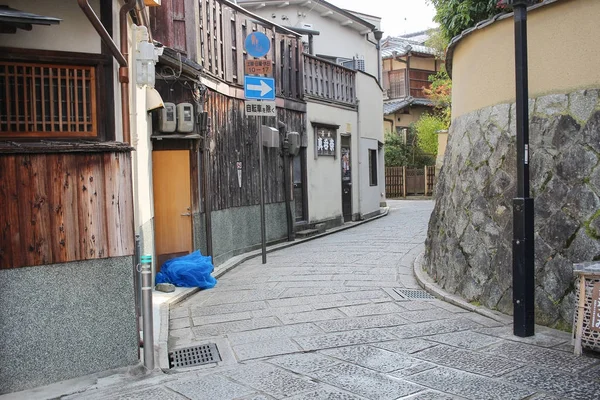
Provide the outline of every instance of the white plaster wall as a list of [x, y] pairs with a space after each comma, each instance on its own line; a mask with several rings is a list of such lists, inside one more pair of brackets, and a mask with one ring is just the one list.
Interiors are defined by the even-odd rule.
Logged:
[[[5, 0], [0, 3], [15, 9], [41, 15], [62, 19], [61, 24], [48, 26], [34, 25], [32, 31], [17, 30], [17, 34], [0, 34], [0, 46], [34, 49], [96, 53], [101, 53], [101, 39], [75, 0], [66, 1], [62, 0]], [[100, 10], [100, 0], [89, 0], [90, 5], [99, 16]]]
[[380, 202], [382, 200], [380, 194], [380, 184], [382, 177], [382, 173], [381, 168], [378, 168], [378, 181], [376, 186], [370, 186], [369, 175], [369, 150], [376, 150], [378, 155], [377, 157], [379, 161], [379, 149], [378, 151], [379, 142], [376, 140], [368, 138], [360, 138], [360, 186], [361, 206], [360, 213], [362, 216], [378, 211]]
[[[314, 222], [342, 216], [341, 167], [340, 151], [341, 139], [340, 133], [346, 133], [349, 127], [352, 138], [352, 150], [351, 158], [353, 173], [353, 183], [358, 169], [358, 158], [355, 151], [356, 123], [356, 112], [351, 110], [313, 102], [307, 102], [307, 114], [308, 122], [307, 126], [308, 142], [307, 156], [308, 198], [309, 221]], [[336, 157], [328, 156], [316, 156], [315, 132], [311, 122], [340, 126], [337, 132]], [[353, 197], [353, 211], [357, 201]]]
[[[356, 76], [357, 96], [359, 100], [358, 121], [359, 126], [360, 146], [360, 186], [361, 206], [359, 212], [363, 215], [378, 211], [380, 202], [385, 200], [381, 193], [385, 193], [385, 181], [383, 163], [383, 151], [379, 149], [379, 143], [383, 143], [384, 139], [384, 126], [382, 117], [383, 113], [383, 93], [381, 88], [373, 77], [358, 71]], [[369, 166], [368, 151], [370, 148], [378, 151], [378, 181], [376, 186], [370, 186], [369, 179]]]
[[[314, 53], [324, 55], [349, 58], [360, 56], [364, 56], [366, 72], [377, 77], [378, 53], [375, 44], [368, 42], [365, 36], [360, 34], [356, 29], [340, 25], [339, 21], [326, 17], [321, 17], [321, 13], [299, 5], [291, 5], [284, 8], [279, 8], [272, 6], [267, 6], [257, 10], [250, 7], [250, 11], [280, 25], [301, 28], [305, 24], [312, 24], [312, 30], [320, 31], [320, 35], [313, 37]], [[369, 39], [374, 42], [373, 34], [369, 34]], [[304, 41], [308, 41], [308, 36], [304, 36]], [[282, 16], [289, 18], [284, 20]], [[271, 17], [274, 13], [275, 18]]]

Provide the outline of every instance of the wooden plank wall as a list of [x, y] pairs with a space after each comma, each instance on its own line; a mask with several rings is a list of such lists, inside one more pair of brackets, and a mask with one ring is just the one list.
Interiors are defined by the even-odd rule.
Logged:
[[[246, 117], [244, 111], [244, 101], [209, 91], [205, 110], [209, 113], [211, 120], [210, 137], [212, 150], [210, 156], [211, 162], [210, 169], [212, 193], [211, 198], [213, 211], [236, 207], [256, 205], [260, 203], [259, 178], [259, 151], [257, 141], [259, 124], [256, 117]], [[265, 200], [267, 204], [285, 201], [283, 174], [283, 160], [280, 149], [264, 148], [264, 172]], [[291, 110], [279, 109], [278, 119], [287, 124], [289, 131], [303, 132], [305, 114]], [[236, 164], [238, 161], [242, 162], [242, 188], [239, 187]], [[273, 126], [278, 126], [274, 117], [263, 123]]]
[[82, 260], [132, 255], [134, 251], [132, 190], [131, 183], [131, 158], [129, 153], [106, 153], [21, 154], [0, 155], [0, 245], [0, 269], [51, 264]]

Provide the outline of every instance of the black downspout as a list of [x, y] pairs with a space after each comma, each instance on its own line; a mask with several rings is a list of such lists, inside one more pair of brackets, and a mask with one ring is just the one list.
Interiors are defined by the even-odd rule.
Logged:
[[289, 142], [287, 136], [287, 127], [285, 123], [278, 121], [278, 129], [281, 137], [283, 137], [283, 152], [284, 174], [284, 188], [286, 209], [287, 231], [288, 241], [295, 241], [294, 228], [294, 224], [291, 206], [291, 196], [290, 194], [291, 190], [290, 167], [289, 146]]

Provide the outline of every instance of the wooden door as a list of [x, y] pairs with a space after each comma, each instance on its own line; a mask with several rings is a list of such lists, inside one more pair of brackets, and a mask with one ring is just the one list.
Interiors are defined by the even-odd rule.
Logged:
[[191, 186], [190, 171], [190, 152], [186, 150], [153, 151], [153, 182], [155, 229], [155, 246], [157, 258], [157, 273], [160, 269], [160, 266], [168, 259], [188, 254], [192, 251]]

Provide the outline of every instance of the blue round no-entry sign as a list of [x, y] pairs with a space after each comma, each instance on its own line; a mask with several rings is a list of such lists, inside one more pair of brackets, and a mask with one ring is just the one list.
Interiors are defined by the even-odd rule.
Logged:
[[263, 33], [259, 32], [254, 32], [247, 36], [245, 43], [245, 49], [250, 56], [255, 57], [262, 57], [266, 55], [270, 50], [271, 42], [269, 38]]

